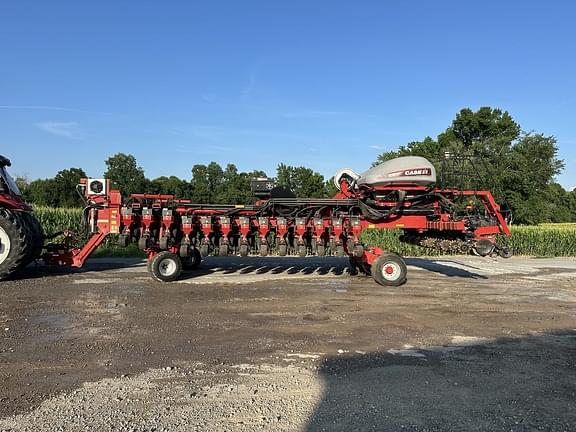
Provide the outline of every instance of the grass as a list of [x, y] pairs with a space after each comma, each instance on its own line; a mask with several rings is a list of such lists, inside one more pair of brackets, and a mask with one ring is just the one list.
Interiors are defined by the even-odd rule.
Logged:
[[[499, 242], [511, 247], [514, 255], [546, 257], [576, 256], [576, 223], [562, 223], [558, 224], [543, 224], [535, 226], [512, 226], [512, 237], [500, 237]], [[384, 249], [392, 251], [404, 256], [438, 256], [444, 254], [439, 251], [405, 243], [399, 242], [400, 230], [382, 230], [370, 229], [363, 232], [362, 241], [367, 244], [378, 246]], [[82, 210], [74, 208], [61, 208], [35, 207], [34, 214], [43, 227], [46, 234], [50, 234], [69, 229], [76, 233], [82, 233]], [[143, 253], [134, 245], [124, 248], [116, 246], [116, 236], [109, 236], [105, 242], [96, 250], [94, 257], [144, 257]], [[77, 240], [81, 243], [82, 239]]]

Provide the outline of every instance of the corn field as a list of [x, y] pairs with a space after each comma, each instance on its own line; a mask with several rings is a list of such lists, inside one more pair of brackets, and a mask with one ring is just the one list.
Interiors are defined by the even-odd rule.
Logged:
[[[515, 255], [547, 257], [564, 256], [576, 256], [576, 224], [544, 224], [536, 226], [512, 226], [512, 237], [508, 238], [504, 237], [500, 238], [499, 242], [510, 247]], [[74, 208], [59, 208], [35, 207], [34, 214], [43, 227], [46, 234], [50, 234], [69, 229], [76, 233], [83, 233], [81, 210]], [[370, 229], [363, 232], [362, 241], [367, 244], [375, 245], [404, 256], [439, 256], [443, 252], [405, 243], [399, 242], [400, 230], [384, 230]], [[96, 252], [96, 256], [143, 256], [134, 245], [128, 248], [120, 248], [116, 246], [114, 236], [110, 237]]]

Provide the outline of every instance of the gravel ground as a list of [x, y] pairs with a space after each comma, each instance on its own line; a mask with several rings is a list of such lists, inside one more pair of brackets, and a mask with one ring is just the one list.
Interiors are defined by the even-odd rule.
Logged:
[[269, 431], [394, 431], [398, 430], [421, 431], [574, 431], [576, 422], [576, 259], [539, 260], [515, 258], [507, 261], [467, 257], [433, 260], [411, 259], [409, 282], [399, 289], [377, 287], [370, 278], [350, 275], [345, 260], [272, 258], [208, 259], [200, 272], [187, 274], [178, 283], [162, 284], [151, 281], [139, 260], [93, 260], [84, 271], [52, 272], [31, 267], [22, 278], [0, 284], [0, 431]]

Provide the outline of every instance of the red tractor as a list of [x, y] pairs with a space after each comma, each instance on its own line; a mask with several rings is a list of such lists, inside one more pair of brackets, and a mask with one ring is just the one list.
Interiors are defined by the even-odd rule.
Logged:
[[40, 256], [44, 240], [44, 234], [40, 225], [32, 214], [32, 208], [23, 200], [17, 184], [5, 169], [11, 165], [10, 160], [0, 155], [0, 280], [18, 271]]

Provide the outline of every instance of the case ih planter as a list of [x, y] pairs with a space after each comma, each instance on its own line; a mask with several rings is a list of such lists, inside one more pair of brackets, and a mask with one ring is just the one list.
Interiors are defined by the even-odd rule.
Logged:
[[497, 234], [510, 235], [510, 231], [491, 193], [486, 191], [468, 191], [434, 187], [437, 172], [430, 162], [420, 157], [402, 157], [384, 163], [360, 175], [349, 169], [341, 170], [334, 178], [339, 191], [332, 199], [297, 199], [287, 189], [275, 187], [270, 179], [258, 179], [253, 182], [253, 192], [259, 200], [253, 205], [229, 205], [201, 204], [175, 198], [171, 195], [133, 194], [124, 202], [119, 191], [111, 189], [109, 179], [83, 179], [79, 188], [86, 201], [84, 221], [91, 237], [82, 248], [72, 248], [72, 233], [66, 233], [64, 244], [48, 246], [43, 258], [47, 264], [80, 267], [109, 234], [116, 234], [120, 245], [125, 246], [134, 241], [147, 254], [149, 271], [156, 280], [167, 282], [177, 280], [183, 269], [195, 269], [207, 255], [276, 255], [322, 256], [326, 255], [349, 256], [351, 264], [360, 271], [369, 274], [381, 285], [398, 286], [405, 282], [408, 270], [401, 256], [361, 243], [360, 236], [363, 230], [371, 228], [404, 230], [403, 241], [453, 252], [474, 253], [484, 256], [496, 253], [507, 258], [511, 252], [496, 245]]

